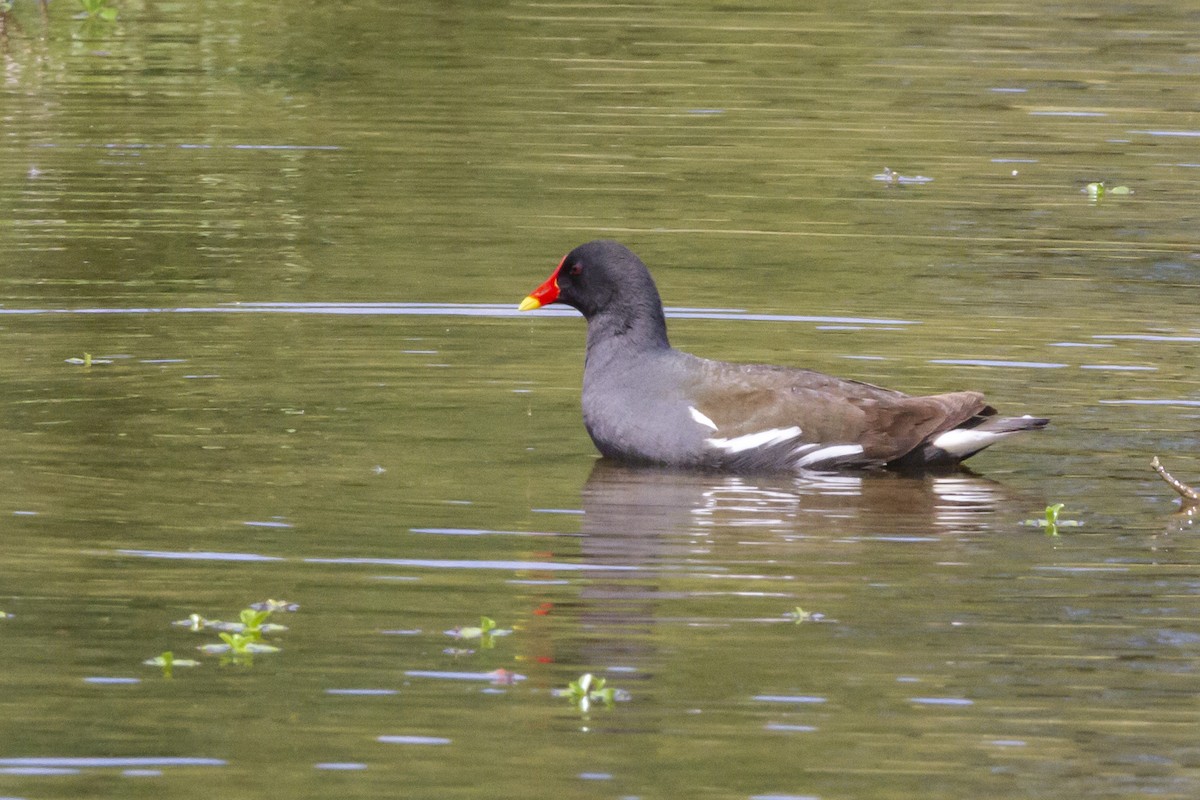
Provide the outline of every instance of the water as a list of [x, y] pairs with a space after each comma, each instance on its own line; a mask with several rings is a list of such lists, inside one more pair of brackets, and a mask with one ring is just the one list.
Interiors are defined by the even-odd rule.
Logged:
[[[1196, 359], [1195, 14], [1168, 4], [979, 5], [963, 12], [917, 2], [886, 9], [522, 3], [462, 6], [122, 2], [113, 25], [71, 20], [72, 6], [17, 2], [0, 36], [0, 519], [5, 539], [0, 629], [0, 796], [354, 797], [429, 797], [1196, 797], [1197, 546], [1170, 490], [1148, 467], [1155, 453], [1183, 481], [1200, 484]], [[578, 418], [584, 323], [574, 314], [512, 310], [574, 244], [596, 236], [620, 237], [650, 263], [669, 307], [673, 342], [709, 357], [802, 365], [921, 393], [978, 387], [1006, 412], [1052, 416], [1053, 428], [981, 454], [964, 475], [771, 478], [682, 474], [598, 464]], [[268, 596], [301, 606], [272, 616], [280, 651], [226, 663], [193, 649], [217, 636], [170, 624], [194, 614], [225, 620]], [[588, 671], [630, 697], [584, 714], [553, 692]], [[513, 633], [490, 642], [445, 635], [484, 616]], [[1055, 501], [1070, 522], [1056, 538], [1032, 524]], [[164, 671], [141, 663], [169, 650], [202, 666]], [[1091, 200], [1086, 185], [1133, 189]]]

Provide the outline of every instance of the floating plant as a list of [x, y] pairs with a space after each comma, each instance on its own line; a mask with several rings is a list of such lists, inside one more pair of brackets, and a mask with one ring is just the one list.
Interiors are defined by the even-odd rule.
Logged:
[[[268, 619], [275, 610], [296, 610], [299, 605], [283, 601], [267, 600], [243, 609], [239, 614], [239, 620], [235, 622], [208, 619], [197, 613], [190, 614], [187, 618], [174, 621], [171, 625], [188, 628], [192, 633], [211, 629], [217, 631], [222, 642], [200, 645], [197, 649], [207, 654], [226, 655], [228, 660], [247, 660], [255, 654], [279, 652], [281, 648], [262, 642], [263, 635], [287, 630], [286, 626], [270, 623]], [[181, 662], [176, 658], [173, 663], [177, 665]]]
[[219, 654], [228, 653], [235, 656], [251, 655], [255, 654], [279, 652], [280, 648], [263, 643], [255, 635], [224, 632], [220, 632], [219, 637], [223, 640], [224, 644], [214, 644], [201, 645], [198, 649], [209, 654]]
[[256, 639], [260, 639], [262, 634], [286, 631], [287, 627], [282, 625], [265, 622], [272, 612], [255, 609], [253, 607], [240, 611], [239, 622], [221, 621], [205, 621], [207, 627], [220, 631], [253, 635]]
[[1133, 194], [1133, 190], [1125, 186], [1118, 186], [1110, 188], [1105, 187], [1104, 182], [1093, 182], [1087, 184], [1082, 191], [1094, 202], [1102, 200], [1106, 194], [1120, 196]]
[[249, 608], [257, 611], [276, 612], [294, 612], [299, 610], [299, 604], [290, 602], [285, 600], [267, 599], [267, 600], [254, 603], [249, 606]]
[[176, 659], [171, 651], [165, 651], [159, 656], [144, 661], [143, 664], [162, 668], [164, 677], [171, 677], [173, 668], [176, 667], [194, 667], [199, 666], [201, 662], [191, 659]]
[[513, 632], [507, 629], [498, 629], [494, 620], [483, 615], [479, 627], [469, 626], [459, 626], [445, 632], [445, 634], [457, 639], [480, 639], [480, 648], [491, 649], [494, 645], [494, 637], [506, 636]]
[[899, 186], [918, 185], [931, 183], [933, 179], [922, 175], [910, 176], [903, 175], [889, 168], [885, 167], [881, 173], [872, 176], [873, 180], [880, 181], [890, 186]]
[[465, 639], [480, 638], [486, 635], [490, 635], [496, 628], [496, 622], [489, 617], [483, 616], [479, 627], [458, 626], [453, 629], [445, 632], [455, 638]]
[[178, 627], [185, 627], [194, 632], [200, 632], [212, 625], [212, 621], [206, 619], [198, 613], [192, 613], [187, 618], [174, 621], [171, 624]]
[[1047, 536], [1059, 536], [1059, 527], [1078, 527], [1083, 525], [1082, 521], [1070, 520], [1060, 520], [1059, 515], [1064, 506], [1063, 502], [1046, 506], [1043, 519], [1033, 519], [1022, 521], [1024, 525], [1046, 528]]
[[612, 707], [616, 701], [624, 701], [630, 699], [627, 692], [607, 686], [605, 678], [598, 678], [590, 673], [585, 673], [579, 679], [572, 681], [566, 689], [557, 689], [553, 691], [554, 696], [567, 698], [582, 711], [586, 713], [593, 703], [602, 703], [607, 707]]
[[65, 363], [87, 367], [98, 365], [108, 365], [113, 363], [113, 359], [95, 358], [89, 353], [85, 352], [82, 358], [78, 357], [73, 357], [65, 359]]
[[786, 612], [784, 616], [794, 621], [795, 624], [800, 624], [806, 622], [819, 622], [825, 620], [825, 615], [819, 612], [814, 612], [806, 611], [797, 605], [791, 612]]

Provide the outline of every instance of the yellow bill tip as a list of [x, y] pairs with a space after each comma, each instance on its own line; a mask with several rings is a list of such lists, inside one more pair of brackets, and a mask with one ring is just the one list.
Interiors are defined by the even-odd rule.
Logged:
[[526, 311], [539, 308], [542, 304], [539, 300], [532, 296], [526, 296], [521, 302], [518, 307], [518, 311]]

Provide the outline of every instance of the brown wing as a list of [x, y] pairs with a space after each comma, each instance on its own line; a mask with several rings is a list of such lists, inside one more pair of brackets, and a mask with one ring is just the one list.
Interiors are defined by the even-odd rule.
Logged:
[[816, 372], [760, 365], [736, 365], [706, 360], [695, 386], [697, 408], [717, 425], [722, 437], [735, 437], [760, 431], [798, 426], [802, 430], [798, 441], [822, 444], [861, 444], [864, 461], [885, 462], [896, 460], [929, 438], [957, 426], [976, 415], [990, 412], [981, 393], [969, 391], [918, 397], [861, 382], [842, 379]]

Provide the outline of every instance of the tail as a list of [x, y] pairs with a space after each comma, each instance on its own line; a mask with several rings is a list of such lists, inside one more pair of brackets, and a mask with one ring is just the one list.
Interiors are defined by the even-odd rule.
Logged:
[[990, 408], [981, 415], [973, 417], [957, 427], [934, 436], [892, 464], [908, 468], [948, 466], [959, 463], [995, 443], [1014, 434], [1044, 428], [1051, 420], [1027, 415], [1020, 417], [1000, 417], [986, 414]]

